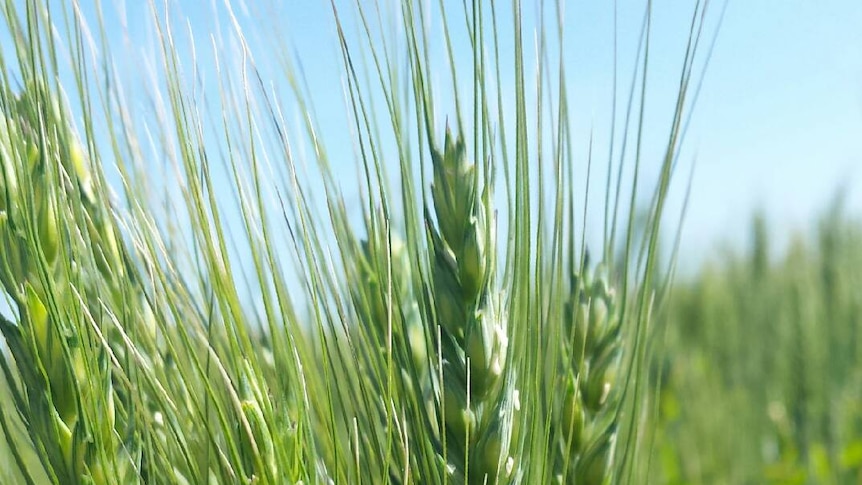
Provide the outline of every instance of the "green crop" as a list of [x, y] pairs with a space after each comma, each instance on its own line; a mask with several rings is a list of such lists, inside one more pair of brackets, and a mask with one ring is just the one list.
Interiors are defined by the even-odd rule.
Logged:
[[[694, 1], [676, 99], [658, 108], [668, 137], [657, 139], [658, 154], [642, 152], [641, 141], [655, 132], [646, 126], [651, 58], [652, 3], [643, 4], [642, 32], [632, 49], [630, 90], [613, 87], [612, 111], [626, 106], [626, 119], [607, 126], [608, 160], [601, 162], [574, 132], [566, 42], [562, 3], [544, 6], [536, 22], [525, 20], [521, 2], [423, 5], [407, 1], [388, 6], [332, 3], [330, 22], [340, 56], [348, 127], [335, 135], [315, 112], [315, 100], [334, 95], [310, 89], [301, 62], [316, 52], [290, 53], [277, 28], [258, 18], [250, 29], [238, 5], [219, 4], [217, 17], [231, 20], [202, 46], [172, 6], [151, 1], [146, 22], [157, 52], [140, 65], [156, 70], [142, 94], [121, 70], [124, 53], [104, 21], [73, 5], [32, 0], [0, 7], [15, 54], [0, 58], [2, 105], [0, 205], [0, 280], [9, 309], [2, 312], [1, 480], [19, 483], [603, 483], [634, 482], [649, 470], [653, 375], [649, 372], [658, 328], [653, 309], [662, 307], [673, 266], [660, 261], [658, 242], [685, 124], [693, 106], [688, 87], [703, 76], [699, 45], [711, 21], [707, 2]], [[589, 187], [594, 180], [604, 182], [603, 233], [586, 220], [594, 211]], [[354, 147], [350, 176], [340, 169], [347, 146]], [[358, 203], [343, 189], [357, 181]], [[587, 261], [587, 240], [601, 262]]]

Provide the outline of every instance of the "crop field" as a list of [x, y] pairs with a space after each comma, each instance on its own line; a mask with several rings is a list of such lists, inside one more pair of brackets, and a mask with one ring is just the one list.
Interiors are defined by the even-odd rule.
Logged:
[[858, 291], [862, 278], [862, 221], [847, 215], [839, 199], [821, 218], [814, 234], [796, 234], [783, 254], [771, 254], [765, 219], [753, 218], [749, 247], [714, 259], [687, 281], [677, 281], [669, 308], [666, 349], [655, 365], [662, 378], [657, 419], [657, 439], [653, 450], [655, 483], [859, 483], [862, 479], [862, 360], [862, 294]]
[[[579, 5], [572, 28], [564, 1], [322, 1], [322, 24], [275, 2], [97, 2], [24, 0], [2, 2], [0, 74], [0, 484], [497, 484], [862, 484], [862, 222], [839, 194], [811, 230], [798, 230], [778, 245], [770, 217], [752, 212], [747, 233], [681, 269], [680, 256], [692, 248], [683, 235], [696, 167], [687, 137], [721, 32], [727, 3], [693, 0], [680, 5], [636, 0]], [[573, 53], [595, 24], [608, 24], [586, 60]], [[310, 35], [322, 29], [333, 47], [332, 63]], [[589, 115], [591, 97], [607, 100], [608, 115]], [[592, 76], [601, 85], [592, 95], [583, 85]]]

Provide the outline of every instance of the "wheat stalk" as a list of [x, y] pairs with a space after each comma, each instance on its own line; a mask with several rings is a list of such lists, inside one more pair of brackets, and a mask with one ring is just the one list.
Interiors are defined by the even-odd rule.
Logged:
[[[358, 34], [370, 49], [356, 50], [332, 1], [357, 164], [367, 193], [361, 195], [366, 234], [350, 230], [353, 211], [341, 193], [326, 145], [344, 144], [319, 126], [301, 69], [282, 59], [287, 90], [270, 83], [239, 13], [228, 1], [221, 12], [231, 19], [231, 29], [211, 38], [215, 82], [203, 46], [183, 41], [171, 7], [150, 3], [159, 59], [153, 113], [139, 111], [111, 66], [111, 32], [86, 28], [85, 12], [61, 6], [67, 25], [53, 25], [57, 10], [37, 0], [1, 7], [16, 44], [26, 96], [2, 93], [5, 117], [0, 201], [0, 279], [18, 313], [1, 323], [10, 352], [0, 359], [16, 412], [30, 434], [22, 440], [1, 411], [0, 425], [21, 475], [30, 483], [546, 483], [556, 474], [562, 482], [596, 483], [627, 478], [616, 470], [637, 457], [616, 441], [635, 435], [638, 423], [620, 421], [619, 389], [630, 376], [613, 376], [622, 349], [635, 351], [628, 373], [636, 383], [644, 372], [645, 353], [632, 336], [647, 337], [645, 311], [624, 316], [621, 309], [637, 299], [641, 308], [651, 281], [617, 283], [618, 301], [605, 277], [582, 274], [569, 286], [557, 275], [565, 236], [544, 204], [559, 206], [574, 198], [575, 184], [560, 181], [554, 193], [546, 192], [547, 170], [576, 163], [559, 31], [560, 65], [546, 51], [545, 14], [537, 16], [536, 89], [532, 95], [523, 5], [516, 0], [502, 10], [495, 3], [468, 2], [456, 23], [443, 1], [435, 18], [414, 2], [402, 1], [390, 30], [383, 20], [387, 16], [357, 3]], [[447, 103], [447, 92], [435, 89], [440, 18], [455, 106], [445, 108], [458, 123], [438, 146], [432, 105]], [[55, 109], [62, 69], [70, 64], [78, 85], [71, 104], [81, 109], [86, 143], [80, 147], [71, 133], [69, 115]], [[685, 87], [681, 88], [659, 190], [664, 194], [679, 138]], [[115, 161], [123, 193], [121, 203], [108, 201], [104, 167]], [[146, 192], [164, 157], [164, 198]], [[400, 194], [390, 190], [386, 167], [393, 153], [400, 176]], [[551, 365], [563, 375], [556, 383], [560, 395], [543, 392]], [[652, 203], [651, 241], [657, 239], [661, 202]], [[496, 173], [506, 187], [505, 205], [493, 198]], [[544, 321], [542, 305], [562, 315], [553, 325]], [[497, 246], [497, 210], [508, 237]], [[233, 41], [242, 59], [223, 59]], [[642, 192], [632, 188], [632, 215]], [[626, 297], [626, 288], [641, 285], [647, 289]], [[632, 391], [625, 411], [637, 414]], [[682, 86], [687, 86], [691, 60], [686, 60]], [[2, 58], [4, 89], [12, 85]], [[42, 461], [29, 464], [20, 452], [30, 453]], [[559, 86], [544, 76], [559, 72]], [[52, 89], [30, 87], [35, 78]], [[634, 265], [627, 252], [621, 266]]]
[[480, 185], [480, 175], [476, 166], [467, 160], [463, 141], [460, 135], [455, 138], [447, 127], [443, 149], [432, 146], [433, 179], [432, 190], [436, 224], [429, 214], [425, 214], [432, 256], [433, 292], [433, 320], [437, 333], [439, 363], [438, 404], [445, 421], [445, 453], [455, 466], [461, 478], [471, 483], [494, 482], [497, 478], [501, 460], [507, 457], [506, 443], [510, 440], [511, 420], [505, 415], [511, 411], [500, 397], [505, 375], [505, 367], [508, 342], [504, 312], [500, 294], [492, 289], [494, 241], [488, 214], [491, 187]]
[[618, 424], [616, 388], [619, 384], [617, 374], [621, 350], [619, 313], [614, 290], [609, 288], [606, 276], [600, 268], [595, 274], [572, 275], [571, 292], [564, 309], [563, 339], [561, 352], [562, 366], [558, 374], [556, 389], [562, 390], [556, 403], [557, 413], [554, 420], [554, 443], [556, 478], [561, 483], [600, 484], [613, 479], [612, 466]]
[[[4, 246], [2, 272], [3, 288], [17, 305], [19, 318], [17, 324], [5, 320], [2, 329], [21, 376], [24, 396], [15, 401], [17, 409], [31, 426], [31, 439], [43, 450], [50, 475], [63, 483], [79, 483], [85, 477], [95, 483], [105, 483], [109, 476], [131, 476], [133, 464], [118, 432], [115, 392], [109, 363], [100, 340], [90, 325], [99, 325], [77, 295], [99, 291], [93, 281], [117, 277], [119, 256], [109, 224], [92, 203], [92, 184], [82, 153], [64, 120], [59, 103], [45, 87], [34, 83], [16, 97], [7, 94], [4, 100], [3, 146], [4, 156], [4, 198], [7, 202], [2, 215], [2, 237]], [[67, 257], [85, 255], [81, 248], [85, 244], [77, 232], [85, 223], [87, 232], [83, 237], [90, 243], [92, 267], [84, 260], [69, 261]], [[79, 200], [85, 209], [77, 212], [65, 203], [70, 200]], [[99, 270], [89, 274], [85, 268]]]

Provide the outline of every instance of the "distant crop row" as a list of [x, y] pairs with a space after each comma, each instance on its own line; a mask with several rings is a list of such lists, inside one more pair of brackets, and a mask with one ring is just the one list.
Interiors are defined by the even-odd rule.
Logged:
[[677, 282], [670, 304], [667, 348], [656, 368], [662, 375], [658, 437], [654, 451], [655, 483], [724, 483], [841, 484], [862, 482], [862, 268], [862, 221], [845, 212], [839, 198], [811, 234], [797, 233], [784, 251], [775, 251], [765, 219], [754, 218], [750, 248], [715, 257], [694, 276]]

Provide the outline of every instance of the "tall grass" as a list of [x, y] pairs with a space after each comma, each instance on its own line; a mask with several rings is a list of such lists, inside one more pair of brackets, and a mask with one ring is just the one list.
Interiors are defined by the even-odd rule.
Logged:
[[[541, 5], [535, 26], [525, 22], [521, 3], [414, 4], [355, 6], [332, 4], [332, 24], [340, 50], [350, 137], [325, 139], [313, 105], [320, 93], [310, 89], [297, 59], [252, 50], [231, 3], [221, 7], [241, 59], [227, 59], [214, 38], [215, 91], [202, 88], [203, 46], [187, 43], [172, 5], [149, 4], [160, 60], [148, 98], [158, 121], [140, 115], [137, 98], [127, 97], [102, 18], [88, 19], [78, 6], [31, 1], [1, 7], [16, 52], [3, 62], [2, 284], [11, 309], [2, 318], [4, 387], [9, 389], [0, 414], [10, 481], [80, 483], [599, 483], [632, 482], [646, 475], [651, 439], [650, 361], [657, 333], [653, 315], [661, 304], [671, 267], [659, 263], [658, 241], [677, 156], [703, 59], [698, 56], [708, 15], [706, 2], [693, 2], [674, 104], [656, 107], [668, 121], [656, 160], [645, 160], [647, 106], [653, 4], [641, 5], [643, 18], [628, 90], [613, 87], [612, 113], [607, 160], [574, 137], [569, 102], [563, 5]], [[330, 156], [345, 142], [353, 145], [362, 203], [351, 207]], [[596, 238], [587, 236], [591, 185], [604, 189], [604, 232]], [[272, 80], [254, 59], [274, 55], [283, 68]], [[443, 63], [434, 54], [443, 45]], [[635, 224], [645, 214], [645, 230]]]
[[671, 304], [668, 347], [671, 358], [665, 359], [660, 418], [654, 480], [665, 483], [856, 483], [862, 478], [862, 399], [859, 386], [862, 343], [859, 284], [862, 264], [860, 221], [846, 214], [839, 199], [822, 217], [814, 234], [796, 234], [783, 252], [776, 252], [766, 220], [759, 216], [753, 221], [750, 247], [715, 259], [689, 281], [678, 282]]

